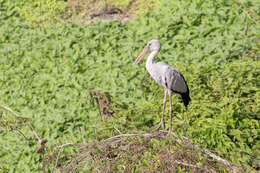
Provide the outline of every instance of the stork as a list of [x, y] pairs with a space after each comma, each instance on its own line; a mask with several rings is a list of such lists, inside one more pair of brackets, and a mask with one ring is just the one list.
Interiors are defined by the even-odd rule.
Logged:
[[167, 100], [167, 93], [169, 96], [169, 103], [170, 125], [168, 133], [168, 135], [170, 135], [172, 130], [172, 93], [176, 93], [180, 95], [185, 106], [186, 108], [191, 100], [189, 94], [189, 88], [182, 74], [178, 70], [167, 64], [163, 62], [156, 62], [155, 59], [156, 56], [159, 52], [161, 48], [161, 44], [159, 40], [152, 40], [148, 42], [148, 43], [140, 54], [137, 58], [133, 64], [134, 65], [138, 64], [145, 56], [149, 51], [150, 53], [146, 62], [146, 69], [154, 80], [160, 85], [164, 87], [164, 93], [163, 108], [161, 120], [159, 124], [159, 127], [165, 128], [164, 117], [165, 107]]

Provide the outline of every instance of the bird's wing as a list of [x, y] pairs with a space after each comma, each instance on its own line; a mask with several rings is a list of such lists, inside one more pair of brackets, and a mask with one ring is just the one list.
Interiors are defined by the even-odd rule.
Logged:
[[170, 66], [168, 66], [168, 67], [165, 71], [165, 80], [167, 88], [174, 92], [181, 93], [186, 93], [188, 91], [188, 87], [185, 80], [183, 76], [179, 71], [174, 68]]

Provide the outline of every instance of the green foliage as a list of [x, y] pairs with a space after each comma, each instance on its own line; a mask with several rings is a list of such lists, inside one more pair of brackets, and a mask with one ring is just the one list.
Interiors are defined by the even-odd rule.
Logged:
[[59, 22], [60, 13], [64, 11], [66, 6], [66, 5], [65, 1], [59, 0], [23, 0], [18, 2], [20, 3], [16, 5], [17, 9], [17, 11], [21, 17], [23, 19], [29, 24], [31, 24], [35, 26], [42, 25], [51, 24]]
[[[4, 15], [8, 14], [6, 15], [9, 17], [19, 17], [19, 19], [32, 26], [40, 26], [52, 24], [59, 22], [60, 24], [60, 13], [64, 11], [67, 4], [65, 1], [61, 0], [24, 0], [14, 1], [8, 0], [6, 1], [2, 0], [2, 5], [8, 9], [6, 14], [5, 12]], [[7, 10], [4, 7], [3, 10]]]
[[[0, 0], [1, 7], [0, 28], [0, 103], [9, 106], [29, 121], [41, 137], [48, 140], [47, 146], [52, 152], [59, 145], [69, 142], [80, 143], [86, 143], [92, 140], [101, 140], [114, 134], [114, 125], [123, 133], [149, 131], [159, 122], [162, 109], [163, 91], [149, 76], [144, 67], [144, 62], [137, 67], [132, 66], [134, 59], [148, 41], [154, 38], [160, 39], [162, 43], [162, 50], [157, 59], [166, 62], [182, 71], [190, 87], [192, 101], [187, 111], [183, 107], [177, 96], [174, 96], [174, 129], [178, 134], [190, 136], [196, 142], [210, 149], [220, 151], [225, 158], [234, 161], [239, 164], [246, 163], [253, 168], [259, 160], [260, 112], [260, 93], [259, 88], [260, 64], [256, 57], [259, 52], [259, 44], [255, 38], [260, 37], [260, 24], [255, 18], [249, 15], [247, 9], [253, 9], [256, 15], [260, 15], [259, 2], [253, 0], [246, 3], [247, 10], [230, 1], [219, 0], [215, 1], [165, 1], [161, 8], [147, 13], [138, 19], [129, 22], [124, 25], [116, 21], [83, 26], [67, 23], [35, 28], [24, 23], [24, 19], [34, 23], [41, 13], [36, 12], [34, 17], [32, 9], [37, 4], [42, 4], [36, 7], [50, 10], [50, 15], [42, 15], [41, 22], [48, 21], [51, 16], [56, 15], [56, 7], [62, 11], [65, 2], [57, 1], [49, 1], [45, 3], [41, 1], [22, 1], [16, 2]], [[6, 172], [37, 172], [42, 169], [41, 163], [43, 157], [35, 152], [40, 146], [38, 142], [34, 140], [34, 135], [29, 126], [18, 120], [11, 113], [0, 109], [0, 123], [6, 126], [0, 126], [0, 147], [3, 151], [0, 156], [0, 168]], [[100, 123], [98, 105], [91, 104], [88, 93], [93, 89], [108, 93], [111, 97], [112, 109], [116, 112], [115, 117], [108, 120], [104, 123]], [[244, 36], [245, 20], [248, 19], [248, 37]], [[257, 50], [256, 55], [242, 57], [239, 53], [249, 55], [252, 50]], [[149, 167], [149, 162], [143, 161], [137, 167], [141, 172], [143, 164]], [[17, 3], [26, 4], [26, 11]], [[144, 158], [149, 158], [151, 153], [147, 152]], [[73, 153], [73, 149], [64, 151], [68, 153]], [[66, 162], [66, 156], [62, 161]]]
[[147, 12], [155, 7], [159, 7], [161, 3], [161, 0], [140, 0], [136, 1], [126, 0], [119, 1], [111, 0], [99, 0], [95, 1], [91, 0], [37, 0], [21, 0], [17, 1], [7, 0], [1, 0], [0, 3], [4, 8], [0, 9], [6, 12], [0, 14], [2, 14], [1, 18], [17, 17], [28, 25], [35, 27], [40, 26], [54, 25], [65, 23], [69, 18], [71, 22], [85, 24], [89, 19], [91, 15], [99, 13], [103, 10], [109, 7], [117, 7], [123, 10], [124, 13], [133, 17], [136, 17]]

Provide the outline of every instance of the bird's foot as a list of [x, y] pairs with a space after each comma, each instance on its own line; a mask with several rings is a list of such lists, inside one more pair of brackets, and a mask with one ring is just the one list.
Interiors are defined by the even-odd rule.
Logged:
[[161, 123], [162, 128], [165, 129], [165, 124], [164, 120], [161, 120], [160, 125]]
[[170, 128], [169, 130], [166, 137], [170, 137], [170, 134], [171, 136], [172, 131]]
[[157, 131], [161, 126], [164, 130], [165, 127], [165, 125], [164, 121], [161, 121], [157, 126], [156, 124], [156, 128], [151, 131], [152, 132]]

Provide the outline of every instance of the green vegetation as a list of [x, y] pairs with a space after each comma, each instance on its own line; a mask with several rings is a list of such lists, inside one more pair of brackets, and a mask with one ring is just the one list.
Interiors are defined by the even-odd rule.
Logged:
[[15, 1], [7, 0], [9, 1], [1, 0], [0, 2], [5, 8], [0, 9], [7, 12], [2, 15], [13, 16], [18, 16], [25, 23], [34, 27], [39, 26], [54, 25], [61, 24], [67, 21], [72, 21], [75, 23], [84, 24], [91, 19], [91, 15], [99, 13], [110, 8], [115, 7], [121, 9], [124, 14], [130, 17], [135, 17], [145, 13], [152, 8], [160, 6], [162, 0], [120, 0], [122, 1], [114, 0], [23, 0]]
[[[243, 170], [247, 172], [255, 172], [260, 169], [260, 64], [259, 60], [260, 52], [260, 25], [259, 21], [260, 9], [260, 2], [256, 0], [250, 0], [240, 4], [230, 1], [221, 0], [213, 1], [177, 1], [165, 0], [159, 8], [152, 10], [136, 19], [123, 24], [118, 21], [113, 21], [105, 23], [99, 22], [89, 25], [77, 25], [73, 22], [62, 21], [59, 15], [63, 14], [69, 2], [55, 0], [43, 1], [39, 0], [23, 1], [0, 0], [0, 104], [8, 106], [18, 113], [21, 117], [16, 116], [5, 109], [0, 109], [0, 171], [5, 172], [37, 172], [44, 169], [43, 163], [47, 164], [49, 172], [54, 167], [57, 154], [57, 146], [67, 143], [89, 143], [95, 141], [101, 141], [119, 133], [114, 128], [118, 129], [123, 133], [144, 133], [150, 131], [159, 122], [162, 109], [163, 89], [154, 82], [144, 68], [144, 62], [137, 67], [132, 66], [133, 61], [148, 41], [154, 38], [161, 39], [162, 49], [157, 59], [168, 63], [181, 71], [189, 84], [192, 100], [187, 112], [177, 96], [173, 96], [174, 110], [173, 129], [178, 136], [188, 136], [193, 142], [214, 152], [224, 158], [236, 164]], [[135, 139], [147, 149], [142, 156], [138, 155], [139, 162], [129, 162], [129, 158], [133, 153], [125, 153], [118, 162], [112, 162], [114, 171], [124, 172], [124, 165], [133, 164], [126, 168], [130, 171], [148, 171], [154, 167], [150, 165], [155, 163], [155, 170], [163, 170], [159, 162], [153, 163], [158, 153], [164, 151], [164, 147], [170, 145], [171, 152], [177, 151], [180, 146], [173, 147], [174, 136], [169, 139], [154, 140]], [[110, 96], [110, 107], [115, 112], [112, 117], [106, 117], [104, 122], [100, 122], [99, 111], [99, 106], [90, 95], [91, 90], [101, 91]], [[71, 156], [78, 153], [78, 147], [66, 147], [62, 153], [57, 169], [68, 163]], [[85, 170], [100, 171], [103, 163], [110, 164], [109, 160], [104, 161], [97, 150], [96, 170], [92, 169], [89, 162], [81, 168]], [[47, 139], [45, 155], [36, 153], [40, 146], [33, 131], [42, 139]], [[197, 152], [198, 164], [203, 164], [203, 156]], [[225, 170], [213, 168], [218, 171], [225, 172]], [[35, 7], [35, 4], [43, 4]]]

